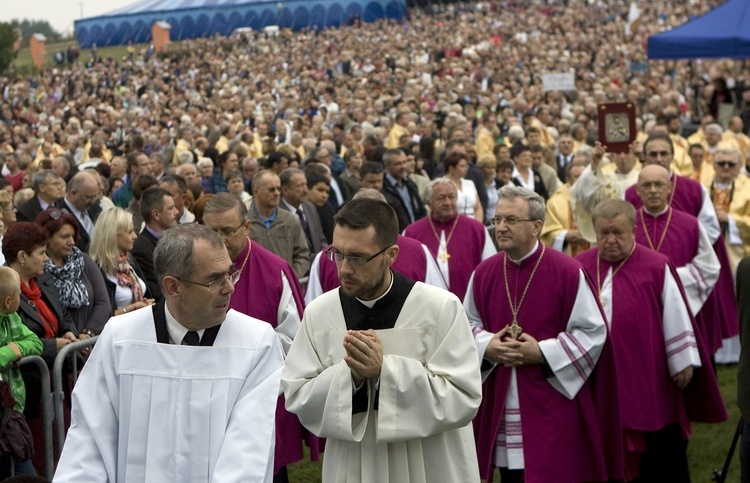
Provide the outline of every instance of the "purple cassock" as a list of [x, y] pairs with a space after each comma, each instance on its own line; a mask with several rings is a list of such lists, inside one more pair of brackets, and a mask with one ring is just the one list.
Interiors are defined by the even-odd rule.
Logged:
[[[702, 311], [702, 316], [698, 322], [705, 336], [706, 348], [712, 356], [722, 345], [722, 340], [736, 336], [739, 332], [739, 327], [736, 296], [734, 289], [734, 282], [723, 236], [720, 233], [718, 239], [712, 244], [721, 266], [718, 280]], [[700, 219], [704, 202], [701, 184], [697, 181], [672, 174], [672, 192], [670, 196], [670, 207]], [[637, 194], [635, 185], [626, 190], [625, 199], [638, 209], [644, 205]]]
[[[523, 365], [516, 367], [517, 385], [521, 413], [525, 482], [567, 483], [619, 479], [623, 477], [621, 433], [613, 351], [610, 343], [606, 342], [595, 366], [587, 377], [579, 370], [585, 382], [573, 399], [568, 399], [551, 385], [540, 365]], [[565, 254], [547, 249], [518, 313], [518, 319], [524, 331], [538, 340], [558, 339], [566, 330], [577, 300], [582, 267], [580, 263]], [[474, 423], [481, 479], [492, 481], [496, 438], [502, 421], [512, 373], [511, 369], [497, 365], [483, 384], [484, 397]], [[503, 268], [505, 253], [501, 252], [481, 263], [475, 271], [472, 287], [474, 304], [487, 332], [496, 333], [511, 323], [512, 313], [507, 297]], [[519, 301], [542, 251], [540, 242], [537, 251], [518, 266], [507, 262], [508, 287], [511, 299]], [[580, 364], [592, 365], [588, 355]], [[592, 294], [594, 289], [587, 279]], [[593, 310], [602, 310], [596, 304]]]
[[[682, 267], [690, 263], [698, 255], [699, 245], [699, 221], [695, 217], [672, 208], [671, 219], [668, 212], [657, 217], [644, 213], [639, 209], [636, 213], [636, 223], [635, 236], [638, 243], [650, 249], [649, 238], [659, 253], [666, 256], [675, 267]], [[721, 346], [721, 327], [718, 323], [717, 314], [719, 299], [716, 295], [718, 282], [710, 292], [707, 298], [701, 294], [701, 298], [706, 300], [699, 312], [694, 314], [708, 351], [712, 356]], [[666, 228], [667, 231], [660, 246], [657, 245]], [[645, 224], [648, 235], [643, 231], [643, 224]], [[694, 270], [691, 270], [691, 275], [695, 276]]]
[[[629, 431], [644, 432], [657, 431], [670, 424], [680, 423], [686, 439], [690, 432], [690, 421], [713, 423], [726, 420], [727, 415], [701, 332], [697, 330], [695, 321], [687, 308], [688, 304], [677, 275], [667, 257], [637, 243], [633, 252], [618, 271], [619, 262], [612, 263], [599, 259], [599, 273], [597, 278], [598, 248], [590, 249], [576, 257], [591, 277], [604, 283], [610, 269], [616, 272], [609, 285], [611, 292], [611, 310], [610, 333], [615, 355], [622, 425], [629, 448], [637, 445], [631, 438]], [[685, 315], [690, 317], [692, 330], [684, 333], [672, 334], [669, 340], [665, 340], [666, 323], [662, 298], [664, 292], [667, 266], [680, 291], [679, 296], [685, 305]], [[680, 390], [672, 379], [668, 365], [668, 358], [680, 357], [678, 353], [696, 345], [698, 350], [702, 367], [695, 368], [693, 377], [685, 390]]]
[[[304, 310], [304, 294], [295, 273], [286, 261], [264, 248], [258, 243], [248, 241], [239, 256], [233, 261], [236, 267], [240, 268], [247, 255], [248, 258], [230, 301], [230, 308], [247, 315], [266, 322], [277, 328], [277, 315], [284, 288], [281, 273], [286, 275], [300, 319]], [[320, 451], [318, 439], [304, 429], [296, 415], [287, 412], [284, 406], [284, 395], [278, 398], [276, 413], [276, 439], [274, 473], [284, 466], [302, 460], [303, 456], [302, 441], [306, 441], [311, 451], [311, 460], [318, 460]]]
[[407, 226], [403, 235], [417, 240], [428, 247], [433, 256], [439, 260], [440, 239], [435, 233], [444, 233], [447, 240], [447, 251], [450, 256], [448, 260], [448, 289], [463, 301], [469, 281], [475, 268], [482, 261], [487, 238], [488, 238], [486, 227], [481, 223], [467, 216], [457, 214], [458, 220], [454, 217], [446, 222], [441, 222], [435, 219], [424, 217]]
[[[425, 282], [427, 267], [427, 259], [421, 243], [398, 234], [397, 244], [399, 247], [399, 253], [391, 268], [395, 272], [400, 273], [409, 279], [414, 281]], [[328, 260], [324, 250], [318, 265], [318, 273], [321, 290], [321, 294], [339, 287], [340, 283], [335, 262]]]

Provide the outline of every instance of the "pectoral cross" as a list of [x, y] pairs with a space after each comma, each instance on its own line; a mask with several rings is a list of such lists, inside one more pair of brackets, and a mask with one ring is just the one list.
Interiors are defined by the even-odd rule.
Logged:
[[446, 251], [448, 250], [444, 250], [438, 257], [443, 263], [447, 262], [450, 257], [450, 254]]
[[519, 335], [523, 332], [523, 330], [518, 324], [518, 322], [515, 316], [512, 322], [512, 325], [509, 327], [508, 332], [513, 340], [517, 340]]

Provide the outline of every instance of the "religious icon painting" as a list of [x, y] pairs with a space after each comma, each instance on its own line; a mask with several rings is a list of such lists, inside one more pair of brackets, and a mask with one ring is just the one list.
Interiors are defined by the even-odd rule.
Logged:
[[633, 103], [625, 102], [620, 103], [607, 103], [598, 105], [599, 117], [599, 140], [608, 152], [628, 152], [630, 144], [634, 141], [636, 136], [635, 119], [635, 107]]

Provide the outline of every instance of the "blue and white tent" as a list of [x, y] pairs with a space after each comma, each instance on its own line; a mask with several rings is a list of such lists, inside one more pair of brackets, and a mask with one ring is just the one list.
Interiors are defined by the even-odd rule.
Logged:
[[727, 2], [705, 14], [669, 31], [648, 37], [648, 59], [673, 59], [726, 58], [745, 59], [750, 58], [750, 0], [728, 0]]
[[406, 0], [294, 0], [288, 1], [252, 0], [144, 0], [108, 14], [75, 21], [75, 28], [78, 41], [82, 48], [90, 48], [95, 44], [100, 47], [104, 46], [151, 42], [151, 26], [158, 21], [165, 21], [171, 25], [170, 38], [174, 40], [212, 36], [216, 34], [229, 35], [237, 28], [248, 27], [258, 30], [271, 25], [293, 29], [335, 27], [348, 24], [355, 16], [365, 22], [370, 22], [383, 18], [402, 20], [406, 15]]

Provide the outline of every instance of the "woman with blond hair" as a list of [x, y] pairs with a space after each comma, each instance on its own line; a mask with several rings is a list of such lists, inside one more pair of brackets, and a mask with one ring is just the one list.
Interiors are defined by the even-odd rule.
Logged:
[[123, 209], [116, 207], [101, 213], [98, 219], [94, 229], [89, 250], [89, 254], [97, 264], [102, 272], [114, 315], [120, 315], [153, 304], [155, 299], [147, 298], [147, 290], [140, 268], [130, 254], [137, 236], [134, 229], [132, 215]]

